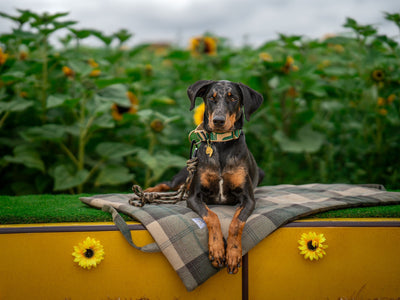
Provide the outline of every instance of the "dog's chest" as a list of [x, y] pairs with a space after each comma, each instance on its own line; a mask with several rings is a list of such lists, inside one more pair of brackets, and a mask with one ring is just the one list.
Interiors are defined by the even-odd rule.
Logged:
[[198, 172], [200, 187], [204, 202], [208, 204], [234, 204], [238, 203], [241, 194], [245, 185], [248, 170], [244, 159], [229, 152], [228, 153], [221, 152], [214, 148], [211, 158], [207, 155], [200, 160]]

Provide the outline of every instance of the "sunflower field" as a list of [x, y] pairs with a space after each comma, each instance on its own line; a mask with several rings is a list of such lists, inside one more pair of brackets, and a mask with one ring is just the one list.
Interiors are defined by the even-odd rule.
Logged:
[[[0, 194], [11, 195], [46, 193], [84, 193], [129, 192], [133, 183], [146, 187], [169, 178], [185, 165], [189, 154], [188, 134], [199, 120], [200, 98], [197, 111], [190, 111], [185, 89], [199, 79], [229, 80], [246, 84], [263, 94], [265, 101], [245, 126], [246, 140], [258, 163], [266, 172], [263, 185], [311, 183], [382, 183], [388, 188], [400, 188], [400, 54], [399, 39], [387, 36], [371, 25], [364, 25], [351, 18], [343, 21], [346, 33], [318, 40], [297, 36], [280, 35], [258, 47], [249, 46], [233, 47], [227, 39], [210, 34], [188, 40], [188, 47], [166, 44], [150, 44], [128, 47], [127, 42], [134, 37], [127, 29], [108, 35], [94, 29], [78, 29], [77, 22], [65, 20], [69, 13], [40, 14], [27, 10], [17, 10], [15, 15], [0, 13], [0, 19], [12, 20], [15, 26], [0, 37]], [[383, 13], [383, 18], [392, 22], [400, 29], [400, 14]], [[99, 47], [84, 46], [83, 40], [96, 37], [103, 45]]]

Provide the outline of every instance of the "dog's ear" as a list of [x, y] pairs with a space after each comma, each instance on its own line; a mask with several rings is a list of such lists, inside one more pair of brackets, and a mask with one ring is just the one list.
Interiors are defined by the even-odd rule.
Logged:
[[263, 102], [263, 97], [261, 94], [247, 86], [241, 83], [237, 83], [242, 93], [244, 110], [246, 120], [249, 121], [250, 119], [251, 114], [255, 112]]
[[214, 83], [216, 81], [210, 80], [201, 80], [189, 86], [187, 90], [187, 94], [191, 102], [190, 110], [192, 110], [193, 109], [195, 105], [195, 101], [197, 97], [202, 97], [204, 96], [206, 91], [210, 84]]

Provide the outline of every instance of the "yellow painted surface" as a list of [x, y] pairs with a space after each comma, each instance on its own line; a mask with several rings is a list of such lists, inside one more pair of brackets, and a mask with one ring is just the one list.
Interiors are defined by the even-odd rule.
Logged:
[[[88, 232], [0, 234], [0, 300], [17, 299], [205, 299], [242, 299], [242, 274], [228, 275], [224, 269], [218, 273], [192, 292], [187, 291], [180, 279], [167, 260], [161, 253], [150, 254], [141, 252], [131, 247], [118, 231]], [[396, 299], [400, 298], [400, 227], [305, 227], [287, 227], [278, 230], [265, 239], [249, 252], [249, 299]], [[83, 241], [88, 236], [99, 240], [104, 247], [105, 258], [98, 267], [90, 270], [83, 269], [73, 262], [73, 246]], [[325, 234], [328, 255], [319, 261], [307, 261], [299, 254], [298, 241], [302, 233], [312, 231]], [[146, 230], [132, 231], [134, 242], [141, 246], [154, 241]], [[80, 225], [75, 223], [61, 224], [28, 225], [30, 227]], [[113, 223], [79, 223], [83, 225], [108, 225]], [[3, 225], [0, 227], [27, 227], [27, 225]], [[381, 221], [399, 221], [399, 219], [384, 219]], [[377, 220], [371, 220], [375, 226], [379, 225]], [[352, 218], [344, 221], [358, 221]]]
[[[400, 227], [371, 227], [363, 228], [359, 227], [341, 228], [326, 227], [318, 228], [281, 228], [265, 239], [249, 252], [249, 299], [308, 299], [400, 299]], [[325, 257], [318, 261], [305, 260], [299, 253], [297, 247], [301, 234], [310, 231], [324, 234], [327, 240], [324, 244], [328, 245]]]
[[[39, 233], [7, 234], [0, 234], [0, 300], [37, 299], [45, 300], [60, 299], [156, 299], [226, 299], [227, 293], [230, 299], [241, 299], [241, 274], [234, 276], [227, 274], [225, 270], [219, 272], [202, 285], [192, 292], [187, 291], [180, 279], [167, 260], [161, 253], [143, 253], [131, 247], [117, 230], [104, 232]], [[73, 262], [73, 246], [81, 242], [88, 236], [99, 240], [104, 247], [105, 257], [98, 267], [90, 270], [84, 269]], [[154, 241], [147, 231], [132, 231], [134, 242], [141, 246]]]

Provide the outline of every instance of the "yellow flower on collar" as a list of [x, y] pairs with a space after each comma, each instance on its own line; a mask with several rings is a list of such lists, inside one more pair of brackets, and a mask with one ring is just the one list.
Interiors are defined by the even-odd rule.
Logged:
[[300, 250], [300, 254], [303, 255], [305, 259], [316, 260], [318, 260], [323, 257], [326, 253], [324, 249], [328, 248], [328, 246], [323, 244], [326, 240], [325, 236], [322, 234], [318, 234], [314, 232], [311, 232], [307, 233], [302, 233], [301, 238], [298, 242], [300, 246], [297, 248]]
[[104, 258], [104, 249], [100, 242], [92, 238], [88, 237], [84, 241], [77, 246], [74, 246], [74, 252], [71, 254], [75, 257], [74, 262], [76, 262], [83, 268], [91, 269], [92, 267], [96, 267]]

